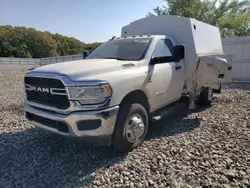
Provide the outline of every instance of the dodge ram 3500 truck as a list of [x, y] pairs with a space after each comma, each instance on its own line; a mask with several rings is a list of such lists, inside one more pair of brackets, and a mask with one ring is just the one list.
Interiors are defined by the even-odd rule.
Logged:
[[24, 107], [27, 120], [34, 125], [54, 133], [68, 137], [78, 137], [96, 145], [112, 145], [122, 151], [130, 151], [140, 145], [144, 140], [148, 130], [148, 125], [150, 120], [156, 121], [162, 118], [164, 114], [161, 109], [166, 109], [170, 105], [180, 100], [183, 95], [187, 96], [189, 100], [189, 108], [194, 109], [197, 103], [208, 106], [213, 100], [213, 91], [219, 92], [221, 84], [231, 80], [232, 55], [224, 55], [219, 29], [215, 27], [193, 19], [174, 16], [156, 16], [137, 20], [122, 28], [121, 37], [114, 37], [101, 45], [86, 57], [86, 59], [53, 64], [39, 67], [27, 72], [24, 79], [25, 89], [25, 100]]

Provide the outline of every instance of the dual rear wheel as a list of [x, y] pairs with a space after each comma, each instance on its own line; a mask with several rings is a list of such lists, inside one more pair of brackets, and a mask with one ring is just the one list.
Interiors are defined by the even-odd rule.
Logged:
[[197, 102], [199, 105], [207, 106], [210, 105], [213, 99], [213, 89], [208, 87], [206, 88], [204, 88], [200, 94]]

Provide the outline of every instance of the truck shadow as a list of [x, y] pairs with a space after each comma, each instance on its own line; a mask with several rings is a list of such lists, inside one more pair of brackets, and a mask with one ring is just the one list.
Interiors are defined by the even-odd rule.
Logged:
[[183, 108], [173, 112], [163, 119], [159, 121], [155, 122], [150, 122], [149, 127], [147, 138], [147, 140], [150, 140], [156, 138], [167, 137], [183, 133], [188, 132], [200, 126], [200, 119], [196, 118], [188, 118], [188, 114], [195, 113], [206, 110], [208, 108], [210, 108], [210, 106], [206, 107], [197, 106], [197, 110], [190, 112], [187, 108]]
[[0, 133], [0, 187], [18, 187], [19, 185], [22, 187], [82, 187], [90, 184], [93, 180], [91, 174], [98, 169], [105, 168], [116, 163], [124, 158], [127, 154], [120, 153], [111, 147], [93, 147], [85, 145], [75, 140], [67, 139], [42, 131], [37, 128], [33, 128], [20, 132]]
[[[37, 128], [33, 128], [18, 132], [6, 132], [0, 133], [0, 187], [16, 187], [20, 185], [24, 187], [81, 187], [89, 185], [94, 180], [94, 176], [92, 173], [97, 170], [104, 169], [122, 160], [126, 157], [127, 153], [121, 153], [111, 147], [93, 147], [85, 145], [81, 142], [76, 140], [68, 139], [45, 132]], [[183, 111], [171, 115], [158, 122], [150, 124], [148, 137], [147, 140], [160, 137], [167, 137], [176, 134], [180, 134], [194, 129], [199, 126], [199, 119], [194, 119], [186, 118], [189, 113], [184, 108]]]

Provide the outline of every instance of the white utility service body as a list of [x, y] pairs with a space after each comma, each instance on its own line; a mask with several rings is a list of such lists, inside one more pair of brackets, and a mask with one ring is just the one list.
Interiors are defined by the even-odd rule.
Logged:
[[78, 137], [99, 145], [112, 145], [121, 150], [128, 151], [140, 145], [144, 140], [147, 133], [149, 119], [158, 120], [164, 117], [162, 109], [176, 102], [184, 95], [189, 98], [189, 107], [194, 109], [196, 103], [208, 105], [212, 102], [212, 93], [220, 88], [221, 83], [231, 81], [232, 56], [224, 54], [218, 28], [193, 19], [174, 16], [158, 16], [137, 20], [122, 28], [121, 37], [114, 38], [104, 43], [91, 53], [86, 59], [42, 66], [28, 72], [25, 78], [25, 105], [26, 117], [30, 123], [47, 130], [65, 136]]
[[[148, 18], [144, 18], [133, 22], [122, 28], [121, 36], [125, 37], [137, 35], [164, 35], [168, 39], [172, 41], [173, 45], [180, 44], [185, 46], [185, 58], [180, 62], [184, 68], [184, 81], [188, 91], [192, 91], [194, 81], [198, 84], [197, 87], [205, 86], [209, 86], [217, 90], [222, 82], [231, 82], [231, 71], [227, 68], [231, 69], [233, 58], [231, 54], [224, 54], [219, 28], [210, 25], [191, 18], [184, 18], [176, 16], [153, 16]], [[225, 74], [222, 79], [217, 77], [221, 74]], [[183, 80], [183, 77], [179, 78]]]

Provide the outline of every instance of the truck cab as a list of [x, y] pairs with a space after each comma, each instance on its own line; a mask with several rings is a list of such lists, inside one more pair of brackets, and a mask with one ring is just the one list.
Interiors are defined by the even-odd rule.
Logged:
[[[134, 36], [123, 38], [114, 38], [101, 46], [85, 59], [98, 59], [96, 58], [104, 59], [116, 59], [121, 62], [125, 72], [130, 69], [129, 74], [130, 73], [134, 72], [137, 79], [136, 81], [134, 77], [122, 78], [127, 86], [130, 81], [136, 83], [138, 79], [138, 88], [144, 92], [149, 100], [150, 110], [153, 111], [158, 109], [180, 98], [182, 94], [184, 83], [184, 65], [183, 58], [178, 59], [178, 55], [184, 57], [184, 52], [182, 48], [182, 52], [178, 51], [175, 41], [169, 37], [161, 35], [143, 35], [139, 36]], [[168, 58], [162, 61], [162, 57]], [[178, 52], [183, 54], [173, 54]], [[137, 67], [137, 69], [132, 69], [130, 68]], [[124, 93], [128, 91], [127, 87]], [[128, 89], [132, 91], [133, 87]]]

